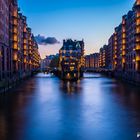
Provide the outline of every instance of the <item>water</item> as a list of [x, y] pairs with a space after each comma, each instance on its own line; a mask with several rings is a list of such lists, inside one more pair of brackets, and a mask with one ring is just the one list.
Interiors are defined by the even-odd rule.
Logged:
[[15, 90], [10, 93], [0, 97], [0, 140], [68, 140], [137, 140], [137, 134], [140, 130], [140, 89], [129, 85], [118, 82], [113, 79], [108, 78], [102, 76], [98, 74], [85, 74], [84, 78], [80, 81], [71, 83], [72, 82], [64, 82], [53, 76], [41, 74], [38, 74], [37, 76], [29, 80], [24, 82]]

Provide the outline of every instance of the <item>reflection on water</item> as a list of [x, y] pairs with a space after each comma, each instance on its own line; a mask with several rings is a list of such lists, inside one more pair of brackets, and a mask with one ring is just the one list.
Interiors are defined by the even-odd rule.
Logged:
[[63, 93], [68, 94], [80, 93], [82, 89], [81, 84], [80, 86], [80, 81], [75, 82], [65, 81], [61, 81], [60, 85], [60, 89]]
[[55, 77], [51, 75], [38, 74], [37, 76], [29, 80], [24, 82], [15, 90], [9, 93], [0, 96], [0, 140], [39, 140], [37, 139], [46, 140], [113, 140], [137, 140], [137, 134], [140, 130], [140, 89], [123, 83], [117, 82], [116, 80], [104, 77], [98, 74], [85, 74], [84, 78], [76, 82], [66, 82], [62, 81]]

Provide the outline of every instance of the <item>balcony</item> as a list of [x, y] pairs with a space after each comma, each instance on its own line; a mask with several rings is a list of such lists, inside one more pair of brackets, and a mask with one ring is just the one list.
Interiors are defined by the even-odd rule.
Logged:
[[27, 63], [27, 61], [25, 57], [24, 59], [24, 63]]
[[126, 52], [124, 51], [122, 51], [122, 56], [125, 56], [126, 54]]
[[126, 44], [126, 40], [124, 38], [122, 41], [122, 44]]
[[32, 46], [32, 43], [29, 39], [29, 45]]
[[30, 49], [29, 54], [32, 55], [32, 51]]
[[18, 57], [17, 53], [14, 53], [13, 56], [13, 61], [18, 61]]
[[125, 27], [124, 29], [123, 27], [122, 32], [125, 33], [126, 31]]
[[140, 1], [138, 0], [136, 0], [136, 5], [140, 5]]
[[25, 44], [23, 47], [24, 50], [27, 50], [27, 46]]
[[29, 46], [29, 50], [32, 50], [32, 46], [30, 44]]
[[140, 28], [140, 19], [136, 21], [136, 24], [137, 28]]
[[16, 50], [18, 50], [18, 46], [17, 43], [14, 43], [13, 45], [13, 49]]
[[14, 9], [13, 13], [12, 14], [13, 17], [18, 17], [18, 13], [17, 9]]
[[27, 32], [27, 28], [25, 26], [23, 32], [26, 33]]
[[122, 47], [122, 50], [125, 50], [126, 48], [126, 46], [124, 44]]
[[140, 34], [140, 27], [139, 25], [136, 29], [136, 34]]
[[31, 59], [29, 62], [30, 66], [32, 63]]
[[125, 58], [123, 58], [122, 61], [123, 64], [127, 63], [126, 62]]
[[18, 41], [18, 39], [17, 35], [14, 35], [13, 37], [13, 41], [16, 42]]
[[140, 44], [138, 45], [136, 45], [136, 49], [134, 50], [139, 51], [140, 51]]
[[140, 18], [140, 12], [137, 12], [136, 17], [139, 18]]
[[117, 55], [115, 55], [114, 57], [116, 60], [117, 56]]
[[136, 43], [139, 43], [140, 41], [140, 37], [138, 36], [136, 36]]
[[122, 22], [123, 25], [127, 24], [126, 23], [125, 19], [123, 19]]
[[26, 50], [25, 52], [24, 50], [24, 56], [27, 56], [28, 55]]
[[13, 29], [13, 33], [16, 34], [18, 33], [17, 28], [15, 26]]
[[140, 56], [136, 56], [136, 60], [137, 62], [140, 61]]
[[122, 38], [126, 38], [126, 34], [124, 32], [122, 35]]
[[27, 40], [25, 38], [23, 42], [25, 44], [27, 44]]
[[18, 23], [17, 19], [13, 19], [13, 25], [16, 25], [17, 27]]

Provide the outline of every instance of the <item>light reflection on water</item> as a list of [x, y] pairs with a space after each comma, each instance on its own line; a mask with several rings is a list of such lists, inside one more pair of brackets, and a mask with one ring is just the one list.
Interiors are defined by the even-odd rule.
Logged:
[[123, 83], [117, 82], [116, 80], [104, 77], [99, 74], [86, 74], [82, 80], [75, 82], [65, 82], [55, 77], [50, 75], [39, 74], [31, 80], [26, 81], [15, 90], [5, 95], [0, 97], [0, 140], [39, 140], [37, 139], [46, 140], [113, 140], [135, 140], [138, 132], [140, 131], [140, 89]]

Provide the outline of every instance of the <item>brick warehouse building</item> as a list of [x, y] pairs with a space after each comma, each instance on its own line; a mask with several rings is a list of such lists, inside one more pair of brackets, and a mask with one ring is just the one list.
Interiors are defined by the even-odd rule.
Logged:
[[39, 67], [40, 60], [40, 56], [38, 50], [38, 46], [35, 40], [30, 28], [28, 27], [26, 17], [20, 13], [17, 2], [17, 0], [0, 0], [0, 81], [5, 80], [14, 79], [18, 79], [31, 75], [31, 73], [36, 71]]
[[[111, 70], [114, 72], [116, 77], [120, 77], [120, 78], [135, 82], [140, 82], [140, 0], [136, 0], [132, 9], [126, 15], [122, 16], [122, 20], [120, 24], [115, 28], [114, 32], [111, 36], [108, 41], [108, 45], [106, 45], [100, 49], [99, 54], [99, 60], [98, 58], [99, 64], [99, 68], [97, 69]], [[87, 64], [89, 63], [89, 59], [87, 59]], [[85, 58], [90, 58], [90, 56], [89, 56]]]
[[62, 47], [59, 51], [59, 69], [61, 73], [61, 78], [64, 79], [70, 79], [68, 80], [76, 79], [80, 79], [78, 78], [82, 77], [83, 73], [84, 63], [84, 42], [83, 40], [81, 41], [74, 40], [74, 41], [71, 39], [66, 39], [68, 40], [63, 40], [63, 45]]
[[8, 74], [9, 76], [10, 66], [10, 59], [9, 54], [10, 56], [10, 49], [12, 48], [8, 47], [11, 45], [9, 45], [10, 41], [9, 43], [10, 38], [9, 33], [9, 0], [0, 0], [0, 79], [6, 77]]
[[131, 81], [140, 82], [140, 0], [136, 0], [132, 10], [122, 17], [122, 21], [120, 25], [119, 26], [115, 28], [114, 39], [113, 52], [114, 50], [113, 62], [115, 73], [116, 76], [124, 78]]

